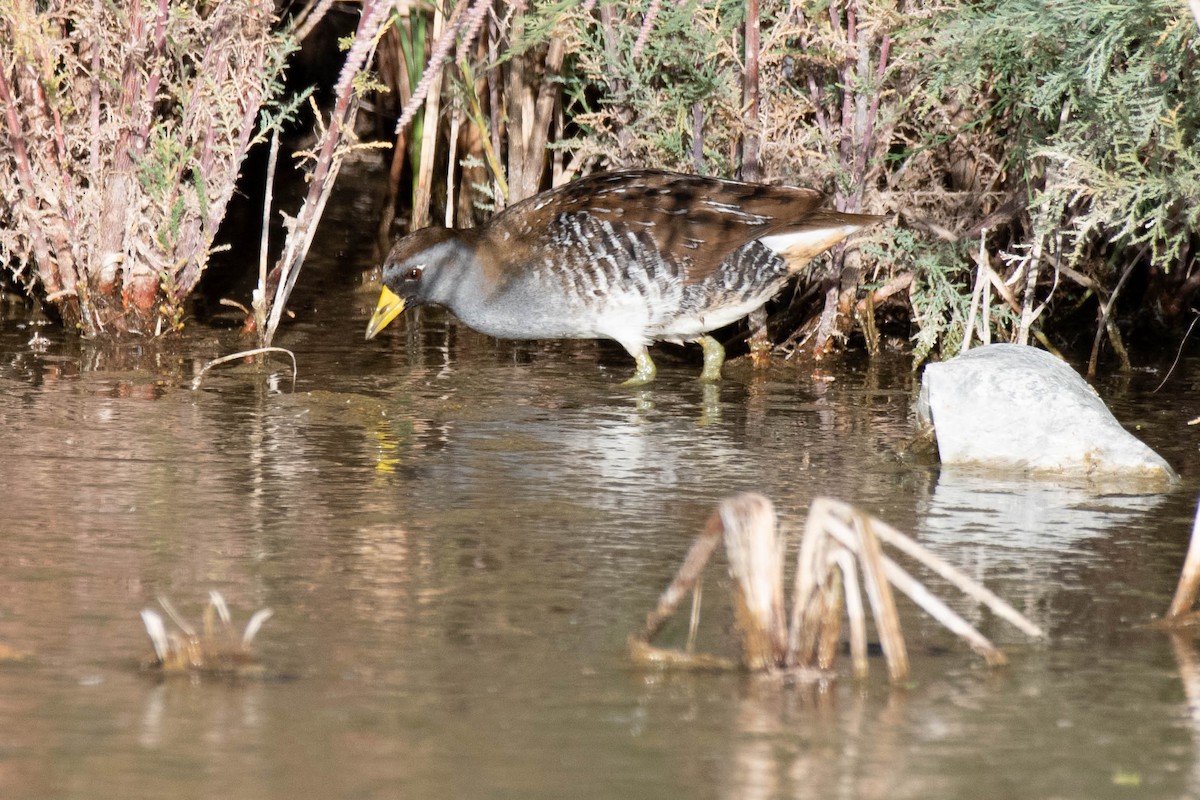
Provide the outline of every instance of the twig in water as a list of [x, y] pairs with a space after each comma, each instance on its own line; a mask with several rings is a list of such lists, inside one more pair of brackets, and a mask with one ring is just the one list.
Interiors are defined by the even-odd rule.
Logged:
[[294, 353], [288, 349], [274, 346], [268, 346], [243, 351], [227, 355], [210, 361], [204, 365], [194, 379], [191, 387], [194, 391], [199, 389], [207, 372], [213, 367], [235, 360], [246, 357], [274, 352], [284, 353], [292, 359], [292, 388], [294, 392], [297, 374], [297, 362]]
[[307, 195], [285, 238], [283, 251], [265, 282], [258, 289], [270, 302], [265, 324], [258, 329], [260, 344], [265, 347], [270, 345], [311, 244], [347, 150], [345, 141], [354, 139], [354, 121], [358, 107], [355, 79], [374, 53], [393, 8], [392, 0], [369, 0], [364, 2], [361, 18], [335, 87], [335, 101], [328, 128], [324, 130], [318, 140], [319, 153], [314, 164]]
[[1117, 298], [1134, 269], [1141, 261], [1144, 251], [1133, 259], [1122, 273], [1111, 294], [1101, 310], [1099, 321], [1088, 363], [1087, 375], [1089, 379], [1095, 378], [1100, 344], [1103, 335], [1107, 332], [1118, 354], [1123, 356], [1123, 366], [1127, 371], [1130, 366], [1115, 328], [1111, 326], [1111, 313]]
[[1198, 315], [1189, 326], [1184, 336], [1181, 341], [1174, 360], [1171, 366], [1161, 382], [1150, 394], [1154, 394], [1161, 390], [1173, 373], [1180, 360], [1186, 342], [1195, 326], [1200, 319], [1200, 315]]

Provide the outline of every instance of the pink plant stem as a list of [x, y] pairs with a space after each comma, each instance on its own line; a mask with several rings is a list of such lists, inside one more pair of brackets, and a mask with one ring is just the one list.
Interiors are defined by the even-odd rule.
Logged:
[[[29, 188], [36, 186], [33, 176], [27, 149], [12, 92], [5, 69], [0, 68], [0, 106], [4, 108], [5, 121], [9, 129], [11, 144], [23, 186]], [[27, 210], [25, 223], [30, 226], [32, 243], [39, 277], [47, 294], [54, 294], [63, 291], [64, 287], [58, 275], [52, 266], [53, 262], [46, 237], [46, 233], [40, 224], [32, 199], [26, 194], [22, 199]]]
[[886, 74], [890, 53], [891, 40], [890, 35], [885, 34], [880, 45], [879, 59], [876, 71], [876, 84], [874, 93], [869, 107], [863, 141], [860, 148], [856, 165], [855, 178], [861, 182], [866, 172], [866, 165], [872, 146], [876, 120], [882, 92], [880, 88]]
[[759, 180], [760, 120], [760, 96], [759, 69], [761, 42], [760, 32], [759, 0], [747, 0], [747, 13], [744, 42], [745, 52], [745, 64], [743, 80], [743, 103], [746, 115], [746, 124], [743, 135], [743, 160], [741, 174], [742, 180], [755, 181]]
[[462, 26], [463, 34], [456, 55], [456, 60], [461, 60], [469, 55], [471, 48], [475, 41], [491, 7], [490, 3], [477, 0], [467, 13]]
[[100, 148], [101, 136], [100, 132], [101, 118], [100, 75], [101, 69], [99, 28], [102, 24], [102, 0], [93, 0], [93, 11], [92, 20], [97, 27], [92, 36], [91, 80], [90, 103], [89, 180], [94, 183], [100, 182]]
[[151, 51], [146, 59], [152, 70], [147, 84], [145, 100], [147, 107], [135, 144], [136, 150], [141, 151], [144, 147], [154, 120], [154, 107], [162, 76], [160, 63], [165, 44], [166, 25], [169, 12], [169, 0], [159, 0], [157, 17]]
[[632, 52], [631, 59], [636, 62], [640, 58], [648, 39], [660, 10], [661, 0], [651, 0], [650, 4], [646, 11], [640, 31]]
[[[443, 33], [436, 43], [421, 78], [408, 101], [403, 108], [395, 129], [397, 136], [411, 124], [417, 112], [424, 103], [426, 97], [435, 83], [440, 80], [442, 66], [449, 54], [455, 38], [461, 26], [463, 12], [467, 7], [470, 0], [459, 0], [451, 15]], [[485, 0], [474, 0], [478, 4], [483, 4]]]
[[[857, 39], [856, 17], [853, 7], [848, 7], [846, 11], [845, 47], [846, 55], [839, 70], [842, 86], [842, 114], [841, 125], [842, 133], [839, 144], [839, 162], [843, 169], [848, 171], [852, 169], [853, 153], [853, 142], [852, 137], [854, 116], [853, 79], [853, 60], [850, 56], [854, 49]], [[831, 5], [830, 12], [836, 34], [840, 35], [842, 31], [839, 17], [836, 9]], [[840, 211], [846, 210], [846, 201], [843, 193], [839, 191], [835, 198], [835, 206]]]

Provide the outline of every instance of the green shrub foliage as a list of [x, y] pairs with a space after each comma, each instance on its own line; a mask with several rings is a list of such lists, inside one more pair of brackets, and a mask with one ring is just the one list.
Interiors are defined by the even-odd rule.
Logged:
[[[1098, 288], [1102, 297], [1112, 292], [1120, 275], [1132, 268], [1180, 280], [1190, 265], [1200, 218], [1200, 95], [1197, 71], [1197, 20], [1188, 15], [1186, 3], [1163, 0], [1055, 0], [996, 0], [946, 5], [906, 32], [905, 47], [924, 47], [927, 63], [913, 74], [924, 97], [920, 121], [926, 126], [925, 146], [966, 150], [976, 172], [986, 174], [986, 185], [972, 188], [1017, 196], [1029, 209], [989, 241], [992, 247], [1011, 252], [1043, 243], [1043, 293], [1055, 268], [1077, 271], [1076, 285]], [[1151, 306], [1162, 298], [1147, 297]]]

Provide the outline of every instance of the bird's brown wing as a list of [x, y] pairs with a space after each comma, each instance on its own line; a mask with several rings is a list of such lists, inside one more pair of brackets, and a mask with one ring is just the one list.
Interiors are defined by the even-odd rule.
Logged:
[[700, 281], [717, 269], [734, 251], [753, 240], [777, 234], [813, 232], [812, 236], [799, 237], [804, 243], [782, 253], [798, 270], [810, 259], [849, 234], [848, 226], [868, 225], [882, 218], [865, 215], [849, 215], [820, 208], [825, 196], [816, 190], [755, 184], [651, 170], [598, 173], [518, 203], [496, 217], [491, 224], [493, 238], [499, 236], [514, 242], [533, 242], [558, 214], [584, 213], [653, 240], [658, 250], [679, 260], [690, 282]]

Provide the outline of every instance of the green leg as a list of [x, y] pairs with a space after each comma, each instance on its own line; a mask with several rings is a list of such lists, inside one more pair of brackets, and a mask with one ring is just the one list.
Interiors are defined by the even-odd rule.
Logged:
[[636, 359], [636, 370], [633, 376], [619, 385], [626, 387], [635, 387], [648, 384], [654, 380], [656, 375], [656, 368], [645, 347], [631, 353]]
[[702, 346], [704, 354], [704, 366], [699, 380], [705, 382], [718, 382], [721, 378], [721, 371], [725, 358], [725, 351], [723, 346], [711, 336], [705, 335], [695, 340]]

